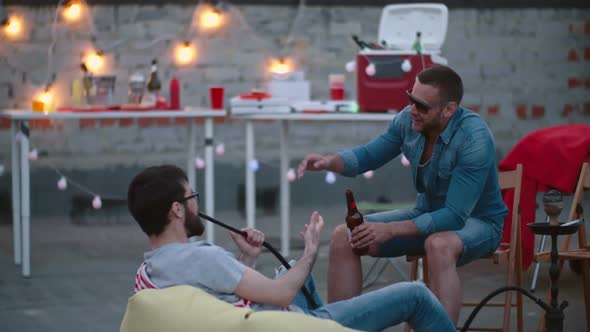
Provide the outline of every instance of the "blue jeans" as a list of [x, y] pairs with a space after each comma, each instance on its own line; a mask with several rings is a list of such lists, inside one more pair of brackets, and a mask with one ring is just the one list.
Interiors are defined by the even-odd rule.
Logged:
[[300, 291], [293, 303], [299, 307], [307, 314], [320, 318], [333, 320], [348, 328], [364, 331], [380, 331], [407, 321], [415, 332], [428, 331], [456, 331], [455, 327], [448, 317], [444, 309], [437, 299], [422, 282], [401, 282], [345, 300], [328, 304], [323, 304], [316, 292], [314, 280], [312, 276], [306, 281], [306, 287], [313, 295], [314, 299], [319, 306], [317, 309], [310, 309], [304, 295]]
[[[474, 260], [491, 254], [497, 249], [500, 244], [502, 232], [501, 225], [471, 217], [466, 220], [464, 227], [453, 232], [460, 238], [463, 244], [463, 250], [456, 266], [462, 266]], [[395, 238], [383, 243], [379, 245], [377, 257], [395, 257], [405, 255], [421, 255], [425, 253], [424, 244], [426, 236]], [[423, 213], [416, 209], [399, 209], [401, 210], [386, 211], [365, 216], [367, 221], [374, 222], [392, 222], [410, 220], [414, 219]]]

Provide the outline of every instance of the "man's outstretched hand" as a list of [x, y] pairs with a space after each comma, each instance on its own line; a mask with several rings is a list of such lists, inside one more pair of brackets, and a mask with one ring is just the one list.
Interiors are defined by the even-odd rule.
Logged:
[[305, 246], [304, 251], [311, 254], [317, 254], [320, 244], [320, 238], [324, 223], [323, 217], [316, 210], [311, 215], [309, 223], [304, 225], [304, 229], [300, 234], [304, 240]]
[[306, 170], [312, 171], [327, 170], [329, 162], [327, 158], [321, 155], [317, 154], [309, 154], [302, 160], [298, 167], [298, 178], [302, 178]]

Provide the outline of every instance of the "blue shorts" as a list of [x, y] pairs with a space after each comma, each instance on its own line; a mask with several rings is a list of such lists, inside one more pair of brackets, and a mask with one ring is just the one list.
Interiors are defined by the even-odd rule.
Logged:
[[[479, 258], [491, 255], [499, 247], [501, 239], [502, 231], [501, 224], [500, 224], [471, 217], [466, 220], [465, 226], [461, 229], [453, 231], [461, 240], [463, 244], [463, 251], [456, 265], [461, 266]], [[417, 236], [419, 237], [396, 238], [390, 240], [379, 245], [377, 251], [377, 257], [394, 257], [406, 255], [423, 255], [425, 252], [424, 243], [427, 236]], [[416, 209], [402, 209], [398, 210], [388, 211], [367, 215], [365, 216], [366, 220], [372, 222], [393, 222], [411, 220], [424, 213]]]

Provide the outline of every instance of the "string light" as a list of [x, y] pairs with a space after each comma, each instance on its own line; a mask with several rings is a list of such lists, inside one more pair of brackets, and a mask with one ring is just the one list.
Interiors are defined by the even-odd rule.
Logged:
[[95, 209], [100, 209], [102, 206], [102, 201], [100, 196], [97, 195], [93, 197], [92, 203], [92, 207]]
[[328, 173], [327, 171], [325, 178], [325, 182], [329, 184], [334, 184], [336, 181], [336, 177], [334, 173], [330, 171]]
[[347, 72], [354, 72], [356, 69], [356, 62], [353, 60], [346, 63], [345, 68]]
[[369, 76], [374, 76], [376, 73], [376, 68], [374, 64], [373, 63], [369, 63], [369, 64], [365, 69], [365, 73]]
[[259, 164], [258, 160], [254, 159], [248, 162], [248, 168], [251, 172], [256, 173], [259, 169]]
[[295, 181], [296, 177], [296, 174], [294, 169], [290, 167], [286, 175], [289, 182], [291, 182]]
[[217, 156], [223, 156], [225, 152], [225, 147], [224, 143], [221, 143], [217, 145], [215, 149], [215, 152]]
[[195, 167], [198, 169], [204, 169], [206, 166], [206, 164], [204, 160], [200, 157], [196, 157], [195, 160]]
[[175, 52], [175, 56], [176, 64], [180, 66], [185, 66], [193, 63], [196, 57], [196, 49], [189, 41], [185, 41], [185, 42], [176, 46]]
[[23, 24], [22, 19], [16, 16], [10, 16], [4, 23], [3, 30], [8, 37], [14, 38], [18, 37], [21, 33], [23, 29]]
[[367, 179], [371, 179], [374, 175], [374, 171], [370, 170], [368, 171], [364, 173], [363, 172], [363, 176]]
[[65, 176], [62, 176], [57, 183], [57, 186], [60, 191], [65, 191], [67, 188], [67, 180]]
[[200, 17], [200, 26], [206, 29], [213, 29], [219, 27], [222, 23], [223, 20], [221, 11], [217, 8], [208, 8], [203, 11], [203, 12]]
[[293, 70], [291, 62], [287, 60], [284, 58], [280, 58], [280, 59], [272, 61], [270, 69], [271, 73], [278, 74], [285, 74], [289, 73]]
[[401, 67], [402, 71], [406, 72], [410, 72], [412, 70], [412, 66], [409, 60], [408, 59], [404, 59], [401, 65]]
[[75, 0], [71, 0], [65, 7], [62, 12], [62, 14], [65, 20], [69, 22], [74, 22], [79, 20], [82, 14], [82, 5], [79, 1]]
[[52, 111], [53, 94], [52, 94], [51, 90], [47, 87], [34, 98], [33, 101], [32, 105], [33, 111], [40, 112], [48, 113], [48, 112]]
[[34, 148], [30, 152], [29, 150], [28, 158], [29, 160], [34, 161], [38, 160], [38, 150]]
[[104, 66], [104, 54], [105, 53], [100, 50], [96, 50], [98, 51], [88, 53], [84, 58], [84, 62], [91, 73], [101, 72], [100, 71]]

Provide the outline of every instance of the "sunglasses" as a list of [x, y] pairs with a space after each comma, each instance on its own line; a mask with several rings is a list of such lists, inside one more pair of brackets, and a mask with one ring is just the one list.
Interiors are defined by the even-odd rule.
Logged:
[[188, 196], [183, 198], [180, 200], [177, 201], [180, 202], [184, 202], [194, 198], [196, 198], [197, 203], [201, 202], [200, 201], [200, 194], [197, 192], [193, 192], [192, 194]]
[[408, 98], [410, 105], [414, 105], [418, 112], [424, 114], [428, 113], [428, 111], [434, 108], [441, 106], [445, 106], [451, 102], [447, 101], [442, 102], [432, 105], [426, 102], [420, 100], [416, 98], [411, 94], [412, 90], [411, 89], [406, 91], [406, 94]]

